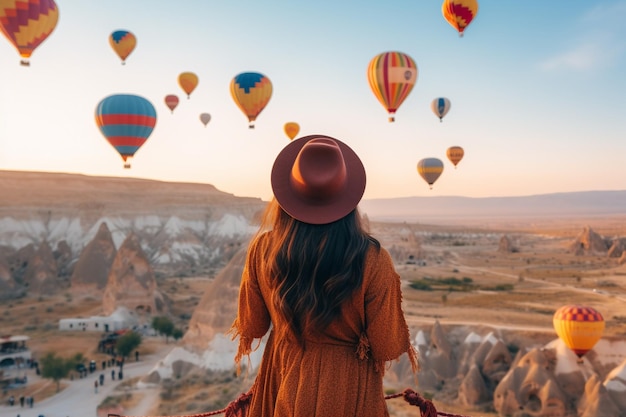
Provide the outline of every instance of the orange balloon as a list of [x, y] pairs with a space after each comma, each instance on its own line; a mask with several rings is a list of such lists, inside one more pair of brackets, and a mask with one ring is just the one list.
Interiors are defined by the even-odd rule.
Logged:
[[300, 128], [298, 123], [293, 122], [289, 122], [284, 125], [284, 131], [291, 141], [292, 140], [296, 137], [299, 132]]
[[178, 82], [180, 86], [187, 95], [188, 98], [190, 98], [190, 94], [194, 91], [197, 86], [199, 82], [198, 76], [192, 72], [182, 72], [178, 78]]
[[461, 161], [464, 155], [464, 151], [462, 147], [458, 146], [452, 146], [447, 149], [446, 154], [448, 158], [453, 164], [456, 168], [457, 164]]

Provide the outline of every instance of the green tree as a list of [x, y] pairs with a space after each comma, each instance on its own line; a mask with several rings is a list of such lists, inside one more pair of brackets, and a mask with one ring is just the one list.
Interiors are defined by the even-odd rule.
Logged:
[[60, 381], [68, 376], [71, 369], [77, 364], [76, 360], [79, 359], [78, 355], [70, 359], [66, 359], [59, 357], [53, 352], [48, 352], [41, 360], [41, 373], [42, 377], [53, 380], [56, 384], [57, 388], [57, 392], [60, 391]]
[[116, 346], [117, 351], [122, 357], [126, 357], [140, 345], [142, 341], [141, 335], [133, 331], [125, 333], [118, 338]]
[[181, 339], [182, 338], [184, 334], [183, 330], [179, 328], [175, 328], [173, 331], [172, 336], [176, 341]]
[[168, 338], [173, 335], [174, 328], [174, 324], [168, 317], [162, 316], [158, 316], [153, 318], [152, 322], [152, 326], [160, 335], [164, 335], [166, 338], [166, 343], [168, 342]]

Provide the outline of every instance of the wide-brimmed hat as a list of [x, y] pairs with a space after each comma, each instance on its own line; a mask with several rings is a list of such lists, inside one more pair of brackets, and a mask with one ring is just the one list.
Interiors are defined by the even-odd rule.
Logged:
[[272, 168], [271, 181], [274, 196], [283, 210], [296, 219], [309, 224], [327, 224], [340, 219], [356, 208], [364, 193], [366, 182], [366, 175], [364, 167], [358, 155], [347, 145], [341, 141], [324, 135], [310, 135], [293, 140], [279, 153]]

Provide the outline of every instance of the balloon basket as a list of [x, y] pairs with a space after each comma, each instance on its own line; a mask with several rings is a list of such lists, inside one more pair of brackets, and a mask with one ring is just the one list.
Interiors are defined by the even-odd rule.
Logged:
[[131, 168], [131, 164], [129, 163], [125, 163], [124, 166], [125, 169], [129, 169]]
[[250, 124], [249, 127], [249, 129], [253, 129], [256, 127], [252, 124]]
[[28, 67], [30, 66], [30, 62], [27, 60], [21, 60], [20, 63], [21, 66], [28, 66]]

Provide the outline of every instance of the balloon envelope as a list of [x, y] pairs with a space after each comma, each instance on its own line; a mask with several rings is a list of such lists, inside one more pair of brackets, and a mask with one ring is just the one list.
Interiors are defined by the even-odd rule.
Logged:
[[453, 164], [456, 168], [457, 164], [461, 161], [464, 155], [464, 151], [462, 147], [458, 146], [452, 146], [447, 149], [446, 154], [448, 158]]
[[111, 46], [115, 52], [120, 58], [122, 60], [122, 64], [125, 64], [125, 61], [130, 54], [135, 48], [136, 44], [136, 38], [134, 34], [129, 31], [125, 30], [118, 30], [111, 33], [109, 37], [109, 42]]
[[444, 166], [442, 161], [437, 158], [424, 158], [418, 162], [417, 166], [417, 170], [419, 174], [429, 185], [431, 189], [433, 184], [440, 176], [443, 171]]
[[605, 323], [602, 314], [593, 308], [588, 306], [574, 305], [566, 305], [559, 308], [555, 313], [553, 317], [553, 325], [558, 336], [565, 344], [570, 349], [580, 358], [595, 346], [597, 342], [602, 336], [605, 327]]
[[413, 59], [406, 54], [399, 52], [392, 51], [382, 53], [374, 57], [370, 62], [367, 71], [368, 82], [373, 93], [389, 114], [389, 121], [393, 123], [395, 113], [414, 87], [418, 76], [418, 69]]
[[55, 28], [57, 24], [59, 16], [59, 10], [54, 0], [0, 0], [0, 30], [14, 46], [22, 57], [21, 64], [28, 66], [30, 57], [33, 52], [52, 32]]
[[191, 93], [194, 91], [197, 86], [199, 81], [198, 77], [195, 73], [191, 72], [182, 72], [178, 78], [178, 82], [183, 91], [186, 93], [189, 99]]
[[203, 123], [206, 128], [207, 125], [211, 119], [211, 115], [208, 113], [201, 113], [199, 117], [201, 122]]
[[174, 95], [167, 95], [164, 100], [166, 105], [171, 111], [173, 114], [174, 109], [178, 106], [179, 102], [179, 100], [178, 96]]
[[130, 168], [129, 160], [146, 141], [154, 129], [157, 117], [155, 108], [148, 100], [140, 96], [128, 94], [116, 94], [104, 98], [97, 106], [95, 112], [96, 123], [102, 133], [107, 140], [117, 151], [123, 159], [125, 168]]
[[434, 99], [431, 103], [431, 109], [436, 116], [442, 121], [443, 117], [447, 114], [450, 109], [451, 103], [449, 99], [442, 97]]
[[298, 123], [294, 122], [287, 122], [284, 126], [284, 131], [291, 141], [292, 140], [296, 137], [299, 132], [300, 128]]
[[478, 4], [477, 0], [444, 0], [442, 6], [442, 13], [446, 21], [454, 28], [458, 31], [460, 36], [462, 36], [465, 29], [476, 16], [478, 9]]
[[230, 87], [231, 95], [236, 104], [247, 117], [249, 122], [249, 127], [254, 129], [254, 122], [258, 116], [268, 103], [272, 94], [272, 84], [268, 77], [262, 74], [255, 72], [245, 72], [237, 75], [231, 80]]

